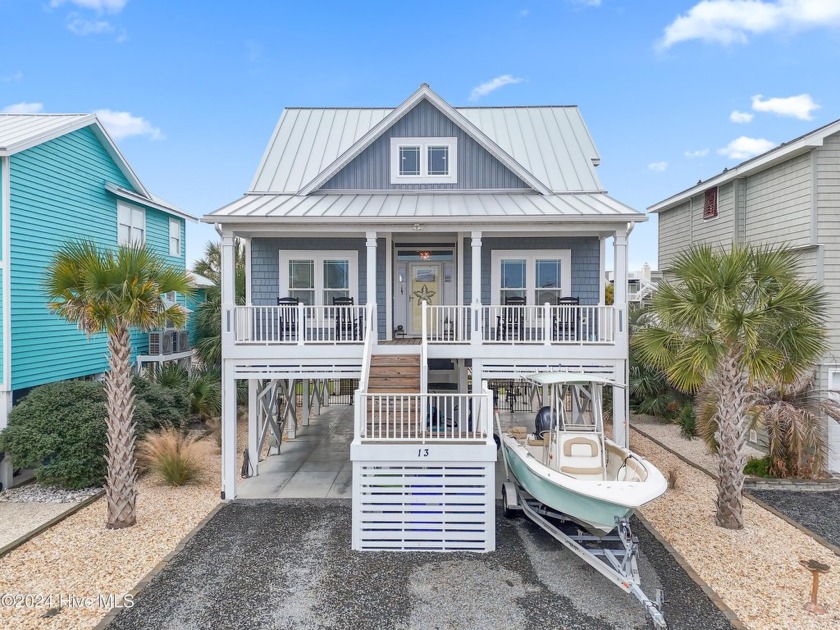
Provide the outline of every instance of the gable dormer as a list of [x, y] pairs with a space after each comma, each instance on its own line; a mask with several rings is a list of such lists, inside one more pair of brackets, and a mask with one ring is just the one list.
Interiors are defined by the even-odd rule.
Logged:
[[490, 190], [531, 189], [529, 185], [516, 175], [429, 101], [423, 99], [322, 186], [319, 190], [413, 190], [430, 189], [453, 190]]

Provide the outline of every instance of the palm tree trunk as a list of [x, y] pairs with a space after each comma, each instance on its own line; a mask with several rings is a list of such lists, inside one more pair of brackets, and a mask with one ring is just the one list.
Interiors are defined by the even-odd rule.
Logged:
[[105, 378], [108, 411], [107, 432], [108, 444], [106, 486], [107, 514], [107, 528], [116, 529], [133, 526], [136, 521], [136, 487], [137, 473], [135, 457], [135, 428], [133, 419], [135, 404], [130, 362], [131, 352], [129, 327], [121, 320], [108, 335], [109, 365], [110, 369]]
[[737, 356], [729, 356], [724, 360], [716, 385], [719, 397], [717, 414], [718, 428], [716, 435], [719, 448], [719, 473], [716, 518], [716, 524], [721, 527], [738, 530], [743, 528], [742, 503], [745, 457], [743, 453], [744, 435], [746, 428], [746, 415], [749, 409], [750, 399], [747, 374], [740, 369]]

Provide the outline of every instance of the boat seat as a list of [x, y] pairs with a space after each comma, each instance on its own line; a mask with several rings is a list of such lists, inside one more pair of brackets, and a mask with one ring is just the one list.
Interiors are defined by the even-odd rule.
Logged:
[[561, 444], [561, 454], [559, 470], [580, 479], [595, 479], [600, 480], [604, 479], [604, 472], [599, 441], [595, 435], [565, 434], [560, 436]]
[[512, 436], [517, 438], [522, 439], [526, 437], [528, 433], [527, 427], [521, 426], [515, 426], [517, 427], [512, 427], [508, 429], [508, 433]]
[[543, 439], [537, 439], [536, 437], [528, 436], [527, 440], [527, 444], [530, 446], [544, 446], [545, 444], [545, 440]]

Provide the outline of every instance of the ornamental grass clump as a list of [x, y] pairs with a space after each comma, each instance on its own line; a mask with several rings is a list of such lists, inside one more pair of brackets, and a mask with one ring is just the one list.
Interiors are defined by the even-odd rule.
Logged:
[[140, 465], [159, 474], [166, 484], [177, 487], [185, 485], [199, 478], [201, 471], [201, 463], [199, 458], [197, 444], [200, 438], [196, 435], [185, 434], [173, 427], [169, 427], [148, 435], [141, 441], [138, 447], [138, 460]]

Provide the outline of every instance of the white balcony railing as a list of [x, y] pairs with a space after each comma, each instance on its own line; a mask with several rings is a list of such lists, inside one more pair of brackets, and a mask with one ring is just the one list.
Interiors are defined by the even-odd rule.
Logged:
[[357, 392], [355, 402], [356, 425], [355, 430], [356, 438], [365, 441], [414, 442], [469, 441], [486, 440], [492, 433], [491, 421], [492, 415], [492, 394], [485, 383], [482, 394], [386, 394]]
[[481, 306], [425, 306], [426, 316], [423, 332], [423, 341], [432, 344], [479, 342], [485, 344], [611, 344], [615, 342], [618, 311], [614, 306], [598, 305], [554, 305], [528, 306], [499, 305]]
[[295, 306], [237, 306], [234, 310], [234, 338], [237, 343], [281, 344], [329, 343], [334, 344], [363, 344], [368, 330], [365, 306], [307, 306], [302, 304]]

